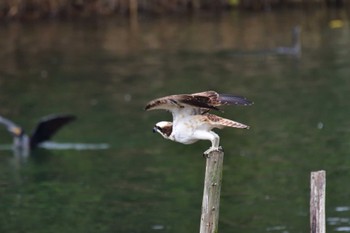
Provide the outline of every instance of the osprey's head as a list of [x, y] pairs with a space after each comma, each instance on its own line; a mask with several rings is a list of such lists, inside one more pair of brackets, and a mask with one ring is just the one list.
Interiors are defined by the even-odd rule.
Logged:
[[153, 131], [154, 133], [157, 132], [163, 136], [164, 138], [169, 139], [170, 136], [172, 132], [172, 122], [162, 121], [160, 122], [159, 122], [154, 126]]

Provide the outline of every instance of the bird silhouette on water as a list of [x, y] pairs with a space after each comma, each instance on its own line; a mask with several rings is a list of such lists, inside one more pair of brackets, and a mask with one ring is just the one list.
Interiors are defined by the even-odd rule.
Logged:
[[19, 126], [10, 120], [0, 116], [0, 123], [4, 125], [11, 134], [13, 135], [14, 139], [13, 145], [13, 149], [23, 155], [28, 155], [29, 151], [36, 148], [39, 144], [48, 140], [61, 128], [65, 125], [76, 119], [75, 115], [67, 114], [53, 114], [44, 117], [39, 121], [34, 129], [30, 135], [27, 135], [22, 127]]

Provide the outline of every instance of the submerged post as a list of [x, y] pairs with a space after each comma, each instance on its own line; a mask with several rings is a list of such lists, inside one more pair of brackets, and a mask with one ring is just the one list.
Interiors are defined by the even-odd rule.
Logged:
[[311, 172], [311, 178], [310, 176], [311, 181], [310, 204], [310, 223], [311, 233], [325, 233], [325, 224], [326, 226], [325, 219], [325, 199], [326, 177], [326, 173], [324, 170], [320, 170], [322, 171]]
[[222, 177], [223, 163], [224, 153], [221, 151], [211, 151], [206, 160], [206, 166], [205, 175], [203, 196], [202, 207], [201, 219], [200, 224], [200, 233], [217, 233], [218, 231], [219, 210], [220, 198], [221, 185]]

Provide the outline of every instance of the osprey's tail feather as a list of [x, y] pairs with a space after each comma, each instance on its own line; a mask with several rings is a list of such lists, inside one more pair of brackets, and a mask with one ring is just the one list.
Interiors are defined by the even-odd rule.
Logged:
[[224, 119], [223, 117], [222, 124], [221, 123], [222, 127], [220, 128], [227, 127], [240, 128], [244, 129], [248, 129], [251, 128], [247, 125], [234, 121], [228, 119]]
[[214, 126], [215, 124], [215, 128], [221, 128], [219, 129], [226, 127], [240, 128], [245, 129], [249, 129], [249, 126], [232, 120], [224, 118], [211, 114], [206, 114], [207, 118], [211, 121]]

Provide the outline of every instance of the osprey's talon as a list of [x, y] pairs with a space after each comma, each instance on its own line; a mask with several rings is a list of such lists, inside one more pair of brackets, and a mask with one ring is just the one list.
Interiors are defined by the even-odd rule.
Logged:
[[209, 154], [214, 151], [222, 151], [222, 147], [221, 146], [217, 147], [219, 148], [211, 147], [203, 153], [203, 157], [208, 158], [210, 157]]
[[203, 157], [205, 158], [209, 158], [209, 155], [212, 150], [213, 152], [213, 148], [211, 147], [203, 153]]
[[209, 158], [210, 157], [209, 154], [214, 151], [223, 152], [224, 152], [223, 147], [221, 146], [217, 147], [218, 148], [211, 147], [203, 153], [203, 157], [205, 158]]

